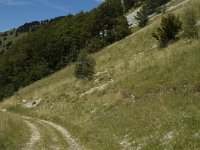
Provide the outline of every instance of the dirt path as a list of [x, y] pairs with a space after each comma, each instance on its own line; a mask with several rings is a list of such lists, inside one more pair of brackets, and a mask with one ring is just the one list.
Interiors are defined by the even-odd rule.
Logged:
[[[74, 140], [76, 139], [73, 139], [68, 131], [60, 125], [54, 123], [49, 121], [37, 119], [23, 116], [22, 117], [27, 120], [26, 121], [29, 127], [31, 128], [32, 134], [30, 141], [30, 142], [26, 145], [30, 147], [25, 149], [28, 150], [28, 148], [31, 147], [38, 142], [39, 139], [40, 141], [40, 138], [38, 138], [39, 133], [39, 129], [37, 129], [31, 122], [30, 124], [30, 119], [33, 122], [39, 123], [38, 122], [45, 125], [50, 126], [54, 128], [65, 138], [65, 141], [67, 144], [69, 146], [64, 149], [75, 150], [82, 150], [81, 146]], [[57, 147], [58, 150], [61, 147]]]
[[72, 138], [70, 134], [66, 129], [59, 125], [49, 121], [44, 120], [40, 120], [40, 122], [42, 122], [51, 126], [58, 130], [66, 139], [67, 143], [68, 141], [69, 149], [72, 150], [80, 150], [82, 149], [80, 145], [75, 141], [76, 140]]
[[26, 120], [25, 122], [26, 122], [30, 129], [32, 134], [28, 143], [26, 143], [24, 148], [22, 149], [25, 150], [32, 150], [34, 145], [39, 141], [41, 137], [39, 129], [32, 123]]
[[[21, 149], [24, 150], [28, 150], [39, 149], [37, 148], [38, 142], [40, 146], [39, 150], [41, 147], [40, 143], [46, 141], [47, 141], [50, 143], [52, 143], [48, 141], [52, 141], [56, 139], [57, 143], [58, 146], [55, 145], [54, 149], [61, 149], [78, 150], [82, 150], [83, 148], [77, 143], [75, 139], [73, 139], [70, 133], [63, 127], [62, 126], [52, 122], [35, 118], [27, 117], [12, 113], [13, 114], [22, 118], [28, 126], [30, 128], [31, 134], [30, 138], [27, 143], [25, 143], [23, 148]], [[51, 134], [51, 136], [44, 136], [44, 130], [49, 130], [47, 131], [53, 132], [45, 135]], [[45, 144], [41, 146], [48, 145], [49, 149], [53, 145], [46, 143], [42, 143]], [[6, 111], [8, 110], [1, 110], [0, 108], [0, 111], [9, 113], [11, 113]], [[57, 132], [60, 136], [56, 135], [55, 134], [55, 129]], [[43, 125], [43, 128], [40, 126]], [[62, 146], [65, 145], [65, 147]], [[42, 149], [44, 148], [43, 146]], [[53, 127], [53, 131], [52, 129]], [[64, 138], [61, 138], [62, 137]], [[44, 138], [46, 139], [43, 139]], [[66, 144], [63, 144], [64, 143]]]

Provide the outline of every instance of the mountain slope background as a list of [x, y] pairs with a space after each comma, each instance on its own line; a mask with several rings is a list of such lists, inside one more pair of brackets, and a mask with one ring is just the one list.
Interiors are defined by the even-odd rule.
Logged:
[[[159, 26], [160, 21], [160, 17], [153, 19], [151, 24], [122, 40], [109, 46], [98, 52], [92, 55], [96, 60], [96, 74], [94, 79], [90, 82], [77, 80], [73, 74], [74, 66], [73, 64], [58, 72], [18, 91], [12, 97], [1, 103], [1, 108], [24, 115], [52, 121], [61, 125], [67, 129], [86, 149], [200, 149], [200, 136], [199, 127], [200, 121], [200, 102], [200, 71], [199, 67], [200, 57], [200, 46], [199, 39], [182, 39], [161, 50], [157, 46], [157, 42], [152, 36], [153, 31]], [[194, 0], [189, 7], [191, 6], [200, 20], [200, 4], [198, 0]], [[29, 108], [23, 107], [29, 102], [34, 103], [39, 100], [41, 101], [35, 108]], [[181, 16], [186, 8], [179, 8], [174, 13]]]
[[60, 20], [65, 17], [60, 16], [62, 17], [58, 17], [48, 20], [39, 21], [35, 21], [28, 23], [26, 23], [15, 29], [15, 28], [5, 32], [0, 33], [0, 53], [1, 55], [7, 52], [11, 47], [14, 43], [21, 39], [25, 36], [36, 31], [42, 27], [43, 26], [49, 24], [53, 22], [56, 22]]
[[0, 56], [1, 61], [0, 66], [0, 85], [1, 83], [0, 92], [0, 99], [2, 100], [7, 97], [12, 95], [15, 92], [21, 88], [34, 82], [59, 70], [76, 61], [79, 54], [81, 50], [87, 49], [88, 53], [93, 53], [110, 44], [121, 39], [130, 34], [130, 32], [126, 18], [123, 15], [123, 9], [120, 0], [109, 0], [102, 4], [98, 7], [89, 12], [81, 12], [75, 15], [70, 14], [65, 17], [58, 20], [43, 24], [38, 30], [18, 40], [11, 46], [7, 52]]

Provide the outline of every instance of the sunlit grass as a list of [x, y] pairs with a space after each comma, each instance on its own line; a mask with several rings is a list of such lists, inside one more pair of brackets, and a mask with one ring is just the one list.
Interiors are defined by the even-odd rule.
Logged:
[[29, 129], [26, 124], [26, 123], [22, 121], [22, 119], [16, 116], [4, 112], [4, 113], [0, 111], [0, 145], [0, 149], [5, 150], [21, 149], [24, 145], [25, 141], [26, 143], [29, 137]]
[[[107, 47], [101, 51], [93, 55], [97, 63], [96, 72], [104, 72], [99, 76], [95, 76], [94, 80], [90, 82], [79, 81], [73, 77], [73, 65], [66, 68], [17, 92], [14, 96], [5, 101], [1, 106], [10, 110], [24, 114], [54, 121], [64, 126], [84, 145], [89, 149], [116, 149], [129, 148], [136, 149], [141, 147], [143, 149], [200, 149], [200, 116], [200, 71], [199, 67], [200, 57], [200, 44], [199, 39], [182, 39], [172, 44], [164, 49], [157, 49], [157, 42], [153, 39], [152, 33], [159, 24], [160, 20], [158, 17], [152, 24], [119, 42]], [[108, 86], [107, 88], [101, 91], [96, 91], [90, 95], [80, 97], [81, 94], [94, 87], [101, 85], [110, 81], [112, 78], [116, 83]], [[41, 104], [36, 108], [28, 110], [21, 108], [22, 100], [30, 101], [39, 99], [40, 97], [42, 100]], [[197, 16], [200, 18], [199, 3], [198, 1], [193, 1]], [[183, 9], [177, 13], [181, 14]]]

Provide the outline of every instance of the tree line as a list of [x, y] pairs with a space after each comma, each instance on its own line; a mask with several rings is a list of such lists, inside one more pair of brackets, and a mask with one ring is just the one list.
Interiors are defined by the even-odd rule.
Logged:
[[49, 19], [41, 21], [33, 21], [29, 23], [25, 23], [25, 24], [21, 26], [16, 29], [16, 35], [20, 33], [28, 33], [33, 32], [40, 28], [42, 25], [47, 24], [50, 22], [52, 22], [60, 20], [64, 18], [63, 16], [59, 16], [61, 17], [57, 17], [49, 20]]
[[[87, 51], [87, 53], [93, 53], [98, 51], [105, 46], [114, 42], [121, 39], [130, 34], [130, 30], [126, 18], [122, 15], [124, 14], [122, 5], [121, 4], [121, 0], [107, 0], [107, 1], [89, 12], [81, 12], [75, 15], [70, 14], [66, 16], [42, 25], [37, 31], [33, 32], [19, 40], [14, 43], [7, 52], [0, 56], [0, 100], [6, 97], [10, 96], [20, 88], [30, 84], [40, 79], [53, 73], [58, 70], [63, 68], [71, 63], [76, 62], [81, 51]], [[84, 59], [86, 63], [90, 59]], [[25, 25], [23, 29], [26, 29]], [[39, 24], [35, 22], [34, 24]]]

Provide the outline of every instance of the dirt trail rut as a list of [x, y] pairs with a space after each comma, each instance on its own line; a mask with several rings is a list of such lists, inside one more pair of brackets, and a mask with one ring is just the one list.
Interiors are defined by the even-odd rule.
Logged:
[[[35, 118], [28, 117], [17, 114], [11, 113], [13, 114], [20, 117], [24, 119], [25, 123], [27, 124], [30, 129], [31, 133], [31, 136], [29, 140], [24, 146], [22, 149], [23, 150], [33, 150], [34, 148], [37, 144], [42, 138], [41, 133], [42, 129], [39, 129], [41, 128], [35, 125], [36, 124], [41, 123], [50, 127], [52, 127], [60, 133], [64, 138], [68, 146], [66, 149], [73, 150], [83, 150], [84, 148], [76, 142], [76, 140], [72, 138], [71, 134], [63, 127], [62, 126], [52, 122]], [[5, 111], [0, 109], [0, 111], [10, 113], [10, 112]], [[60, 149], [58, 146], [56, 149]]]
[[32, 150], [34, 145], [41, 139], [39, 138], [41, 138], [39, 129], [32, 123], [26, 120], [27, 121], [25, 121], [31, 130], [31, 134], [32, 134], [29, 141], [25, 146], [23, 149], [24, 150]]
[[[36, 138], [36, 136], [38, 133], [38, 131], [36, 135], [36, 133], [34, 133], [37, 129], [38, 128], [31, 126], [34, 124], [32, 124], [28, 121], [26, 120], [30, 120], [34, 122], [39, 122], [45, 124], [54, 128], [58, 131], [59, 131], [60, 134], [64, 136], [65, 139], [68, 144], [69, 147], [66, 149], [73, 150], [82, 150], [81, 146], [74, 140], [76, 139], [73, 139], [68, 131], [60, 125], [54, 123], [49, 121], [38, 119], [22, 116], [25, 119], [32, 131], [33, 136], [32, 136], [30, 140], [32, 142], [28, 142], [31, 143], [27, 145], [31, 145], [31, 144], [33, 145], [38, 141], [34, 142]], [[37, 140], [39, 140], [38, 138]], [[33, 129], [35, 130], [32, 130]]]
[[59, 125], [49, 121], [43, 120], [41, 120], [39, 121], [47, 124], [55, 128], [65, 137], [67, 142], [68, 142], [69, 146], [69, 149], [72, 150], [82, 150], [81, 146], [72, 138], [70, 134], [66, 129]]

